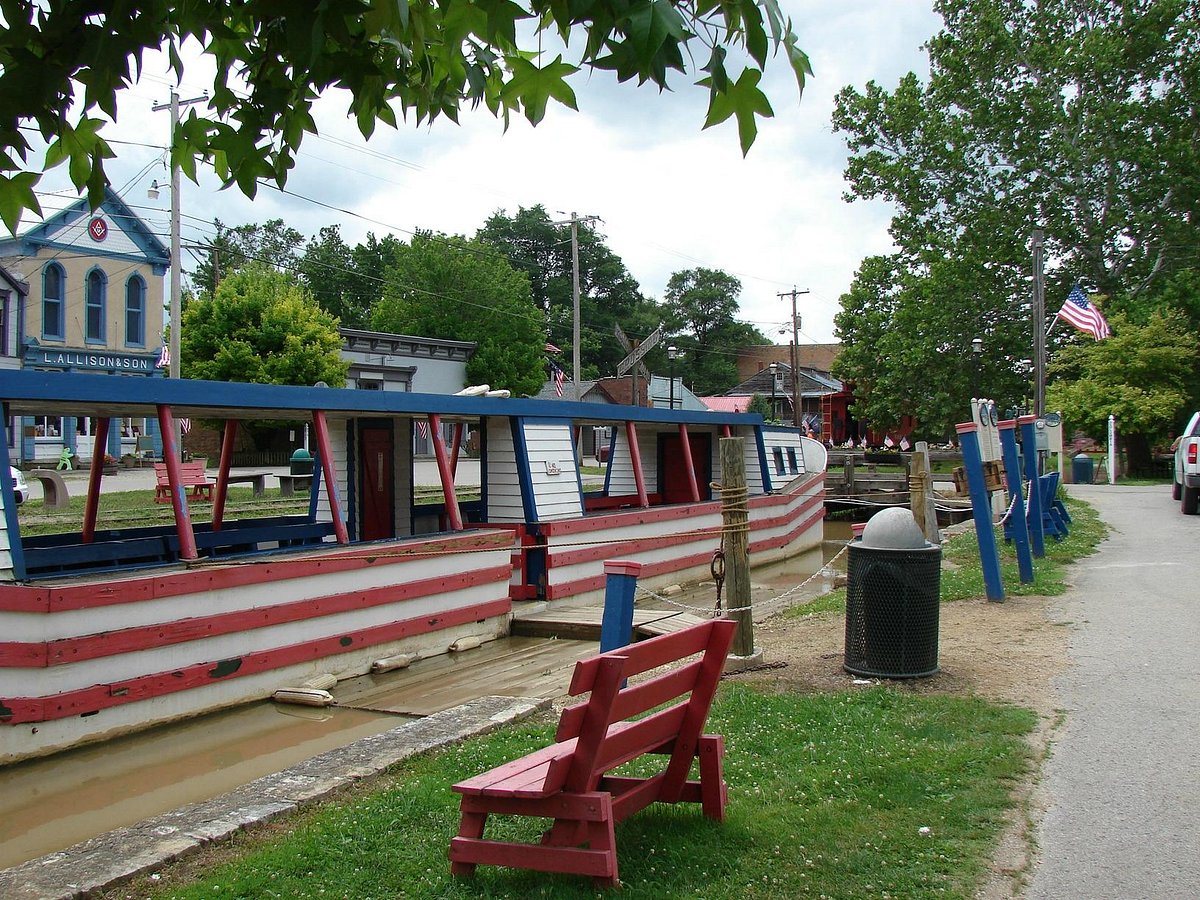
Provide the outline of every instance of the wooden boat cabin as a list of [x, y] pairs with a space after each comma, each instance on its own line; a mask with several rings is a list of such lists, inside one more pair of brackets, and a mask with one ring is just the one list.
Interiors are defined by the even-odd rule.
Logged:
[[[642, 584], [654, 586], [704, 574], [720, 542], [719, 441], [724, 436], [743, 437], [754, 560], [784, 557], [820, 544], [826, 451], [793, 429], [766, 427], [757, 415], [655, 409], [570, 402], [220, 383], [30, 371], [0, 371], [1, 429], [19, 415], [89, 416], [100, 447], [110, 421], [152, 419], [163, 436], [170, 518], [158, 524], [101, 521], [99, 502], [106, 476], [98, 465], [91, 471], [81, 531], [24, 536], [8, 478], [0, 490], [0, 761], [9, 761], [271, 695], [272, 691], [324, 672], [349, 677], [367, 672], [373, 660], [403, 652], [430, 656], [466, 634], [488, 639], [506, 634], [514, 608], [528, 603], [598, 602], [603, 592], [603, 560], [618, 558], [642, 562]], [[269, 508], [249, 519], [226, 516], [233, 439], [246, 422], [308, 423], [315, 470], [306, 510], [283, 515]], [[192, 519], [194, 507], [171, 436], [175, 418], [216, 424], [224, 431], [204, 523]], [[414, 433], [431, 435], [440, 489], [433, 498], [414, 484]], [[580, 429], [607, 428], [603, 475], [583, 476], [579, 463]], [[467, 496], [455, 479], [469, 428], [481, 483]], [[15, 436], [5, 433], [0, 450], [5, 456]]]

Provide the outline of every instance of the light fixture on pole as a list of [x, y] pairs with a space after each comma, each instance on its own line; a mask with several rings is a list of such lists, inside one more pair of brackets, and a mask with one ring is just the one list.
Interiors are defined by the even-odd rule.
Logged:
[[974, 382], [973, 389], [974, 397], [978, 398], [980, 390], [980, 378], [981, 362], [983, 347], [983, 340], [977, 336], [971, 342], [974, 361]]
[[669, 368], [670, 384], [669, 395], [669, 406], [672, 411], [675, 407], [675, 362], [679, 354], [678, 348], [674, 345], [667, 346], [667, 353], [670, 365]]

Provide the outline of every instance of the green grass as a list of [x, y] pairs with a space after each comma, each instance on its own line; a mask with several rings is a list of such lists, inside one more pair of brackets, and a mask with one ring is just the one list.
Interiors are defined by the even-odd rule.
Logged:
[[[730, 803], [726, 823], [706, 821], [695, 807], [652, 807], [617, 826], [622, 898], [767, 898], [972, 897], [1009, 803], [1011, 785], [1026, 774], [1031, 761], [1023, 736], [1035, 726], [1032, 712], [971, 699], [913, 696], [886, 688], [822, 695], [768, 693], [744, 685], [724, 684], [706, 730], [726, 735]], [[522, 725], [402, 764], [372, 789], [345, 801], [326, 804], [295, 818], [285, 834], [239, 837], [237, 859], [204, 873], [198, 881], [176, 884], [171, 868], [112, 896], [199, 898], [328, 897], [365, 898], [580, 898], [597, 896], [589, 880], [481, 866], [475, 878], [459, 881], [451, 877], [445, 851], [457, 827], [457, 800], [449, 785], [543, 745], [552, 738], [550, 725]], [[504, 823], [509, 836], [536, 837], [544, 822]]]

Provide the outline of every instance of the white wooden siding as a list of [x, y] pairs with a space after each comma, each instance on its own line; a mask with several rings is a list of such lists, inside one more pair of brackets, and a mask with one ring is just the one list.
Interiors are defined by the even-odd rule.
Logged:
[[[636, 495], [637, 489], [626, 430], [623, 424], [616, 427], [616, 442], [610, 464], [611, 473], [608, 494], [612, 496]], [[657, 465], [657, 434], [646, 428], [637, 430], [637, 439], [640, 453], [643, 475], [647, 492], [654, 493], [658, 482]]]
[[5, 515], [4, 494], [0, 491], [0, 580], [11, 582], [14, 578], [10, 541], [7, 529], [7, 520]]
[[524, 423], [524, 434], [529, 463], [538, 521], [546, 521], [579, 517], [584, 513], [579, 487], [579, 479], [569, 422], [559, 424], [541, 423]]
[[517, 523], [525, 521], [525, 517], [516, 465], [516, 458], [509, 418], [494, 417], [487, 420], [487, 517], [488, 522], [503, 523]]

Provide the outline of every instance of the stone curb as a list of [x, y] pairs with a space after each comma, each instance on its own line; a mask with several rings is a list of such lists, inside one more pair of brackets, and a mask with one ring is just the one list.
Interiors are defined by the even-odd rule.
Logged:
[[88, 897], [195, 851], [213, 841], [224, 840], [243, 828], [292, 812], [334, 794], [354, 782], [376, 774], [412, 755], [438, 749], [531, 716], [551, 702], [508, 697], [486, 696], [319, 755], [286, 770], [259, 779], [221, 797], [190, 805], [88, 840], [67, 849], [0, 871], [0, 896], [10, 900], [62, 900]]

